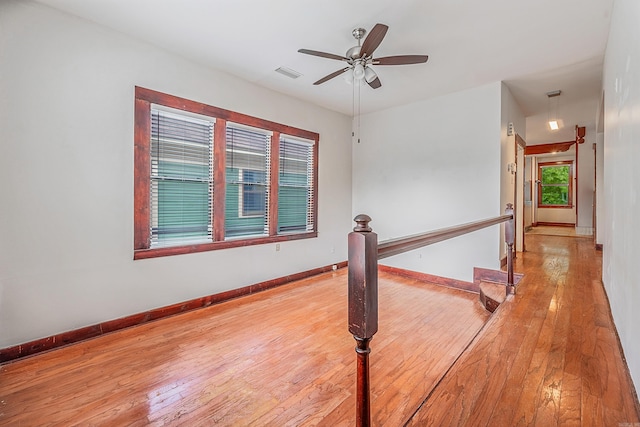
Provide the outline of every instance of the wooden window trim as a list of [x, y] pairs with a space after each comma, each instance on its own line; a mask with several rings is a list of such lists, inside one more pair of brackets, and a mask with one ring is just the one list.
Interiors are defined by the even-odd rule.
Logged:
[[[141, 259], [184, 254], [317, 237], [318, 195], [318, 156], [319, 134], [309, 131], [254, 117], [140, 87], [135, 87], [134, 160], [134, 259]], [[278, 163], [280, 133], [313, 141], [313, 169], [314, 173], [313, 188], [313, 231], [282, 235], [277, 235], [277, 195], [269, 199], [269, 235], [248, 238], [224, 240], [225, 184], [225, 177], [226, 121], [243, 124], [273, 132], [271, 155], [272, 168]], [[214, 167], [213, 242], [151, 248], [149, 225], [151, 220], [149, 195], [150, 187], [150, 114], [152, 103], [172, 108], [215, 118], [216, 122], [214, 130], [214, 156], [217, 167]], [[277, 182], [278, 174], [272, 172], [271, 185]]]
[[[538, 163], [538, 187], [537, 202], [538, 208], [547, 209], [573, 209], [573, 186], [574, 176], [573, 172], [574, 166], [573, 167], [574, 162], [570, 160], [565, 161], [558, 161]], [[542, 204], [542, 168], [550, 166], [563, 166], [565, 165], [569, 166], [569, 172], [568, 197], [569, 201], [568, 205], [546, 205]]]

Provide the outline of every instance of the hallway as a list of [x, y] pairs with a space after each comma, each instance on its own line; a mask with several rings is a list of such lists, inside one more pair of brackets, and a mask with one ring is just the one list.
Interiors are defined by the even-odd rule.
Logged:
[[422, 426], [426, 425], [565, 426], [634, 426], [640, 421], [638, 404], [626, 365], [622, 358], [608, 303], [601, 280], [601, 252], [596, 251], [591, 239], [526, 234], [527, 253], [518, 254], [514, 270], [525, 274], [514, 299], [502, 304], [483, 332], [428, 398], [409, 425]]

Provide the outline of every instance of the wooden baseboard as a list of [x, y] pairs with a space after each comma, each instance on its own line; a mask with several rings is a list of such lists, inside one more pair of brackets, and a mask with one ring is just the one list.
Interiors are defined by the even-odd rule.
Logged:
[[393, 274], [426, 282], [446, 287], [458, 289], [475, 293], [479, 293], [479, 286], [478, 284], [445, 277], [437, 276], [425, 273], [408, 270], [403, 269], [379, 264], [378, 267], [379, 271], [387, 272]]
[[[178, 314], [206, 307], [236, 298], [259, 292], [312, 276], [333, 270], [334, 264], [293, 274], [236, 289], [183, 302], [112, 320], [39, 339], [0, 350], [0, 363], [4, 363], [96, 337], [112, 332]], [[337, 268], [343, 268], [347, 266], [347, 261], [336, 263]]]
[[549, 222], [538, 222], [537, 221], [536, 226], [548, 226], [567, 227], [575, 227], [575, 223], [567, 223]]

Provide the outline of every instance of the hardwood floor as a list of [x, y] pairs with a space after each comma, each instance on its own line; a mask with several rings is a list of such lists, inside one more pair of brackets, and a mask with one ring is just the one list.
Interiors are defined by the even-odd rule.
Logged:
[[[347, 329], [346, 269], [344, 269], [203, 309], [129, 329], [5, 365], [0, 368], [0, 425], [23, 426], [56, 425], [213, 425], [244, 426], [353, 425], [355, 417], [355, 341]], [[416, 409], [421, 401], [485, 323], [490, 315], [479, 305], [477, 294], [440, 287], [380, 273], [380, 331], [372, 341], [372, 415], [376, 425], [401, 425]]]
[[516, 260], [516, 271], [525, 273], [515, 297], [501, 305], [486, 327], [436, 388], [408, 424], [412, 426], [436, 425], [511, 426], [620, 426], [635, 427], [640, 425], [638, 405], [626, 366], [621, 355], [607, 300], [601, 281], [601, 259], [590, 239], [532, 235], [526, 237], [527, 252]]
[[[346, 329], [346, 270], [340, 270], [228, 302], [139, 326], [0, 366], [0, 426], [85, 425], [130, 426], [162, 425], [285, 426], [314, 425], [343, 426], [354, 425], [355, 342]], [[491, 315], [481, 307], [476, 294], [436, 286], [380, 272], [380, 327], [371, 344], [372, 420], [374, 426], [434, 426], [449, 425], [510, 426], [523, 425], [562, 426], [569, 425], [631, 427], [640, 424], [638, 405], [619, 348], [600, 278], [601, 260], [590, 239], [527, 235], [527, 252], [516, 259], [516, 271], [525, 273], [516, 295], [510, 297]]]

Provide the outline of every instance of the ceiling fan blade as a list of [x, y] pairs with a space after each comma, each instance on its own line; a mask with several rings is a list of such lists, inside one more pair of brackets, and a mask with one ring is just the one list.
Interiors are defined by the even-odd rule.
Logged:
[[428, 55], [400, 55], [396, 56], [391, 56], [373, 59], [372, 62], [373, 65], [403, 65], [423, 63], [427, 62], [428, 58]]
[[299, 49], [298, 52], [301, 53], [320, 57], [344, 61], [348, 61], [348, 58], [333, 54], [313, 50], [305, 49]]
[[369, 82], [366, 83], [370, 84], [368, 85], [374, 89], [380, 88], [382, 86], [381, 82], [377, 76], [373, 81]]
[[345, 68], [332, 73], [313, 83], [315, 85], [319, 85], [342, 74], [348, 70], [352, 68], [351, 67], [347, 67]]
[[373, 28], [367, 36], [364, 41], [360, 50], [361, 57], [370, 57], [378, 46], [379, 46], [385, 36], [389, 26], [383, 24], [377, 23]]

